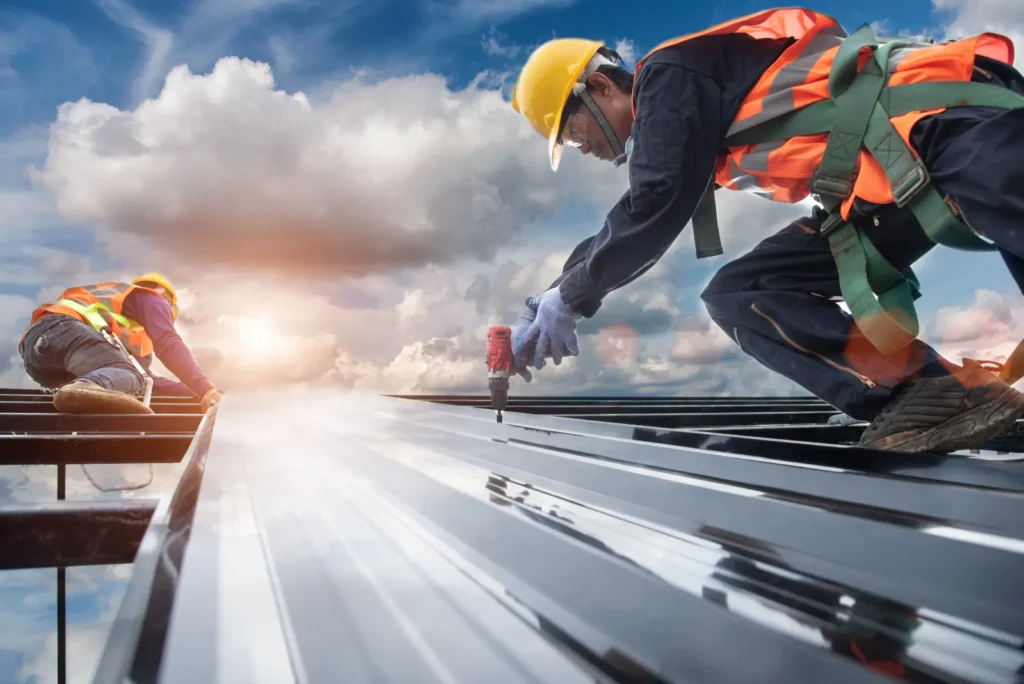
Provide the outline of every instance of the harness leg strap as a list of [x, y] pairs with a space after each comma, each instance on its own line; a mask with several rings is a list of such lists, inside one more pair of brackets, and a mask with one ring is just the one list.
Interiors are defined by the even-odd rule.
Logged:
[[719, 229], [715, 199], [716, 184], [712, 179], [699, 202], [692, 217], [693, 232], [696, 255], [698, 259], [720, 255], [724, 252]]

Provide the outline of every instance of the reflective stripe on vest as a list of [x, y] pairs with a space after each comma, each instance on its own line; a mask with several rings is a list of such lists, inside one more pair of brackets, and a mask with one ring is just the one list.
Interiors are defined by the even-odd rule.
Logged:
[[32, 322], [47, 314], [63, 314], [79, 319], [99, 331], [108, 327], [134, 357], [142, 359], [154, 353], [152, 341], [142, 326], [137, 322], [123, 315], [122, 311], [124, 300], [135, 289], [147, 290], [160, 296], [158, 292], [127, 283], [111, 282], [66, 289], [56, 304], [44, 304], [33, 313]]
[[[729, 137], [791, 113], [800, 108], [829, 99], [829, 76], [834, 58], [847, 33], [834, 18], [806, 9], [772, 9], [732, 20], [703, 31], [666, 41], [647, 54], [636, 66], [637, 75], [651, 55], [697, 37], [725, 34], [744, 34], [756, 38], [791, 39], [795, 40], [765, 72], [744, 100], [728, 131]], [[809, 183], [822, 158], [828, 135], [820, 134], [752, 145], [733, 146], [718, 161], [715, 180], [721, 187], [752, 192], [776, 201], [795, 204], [811, 195]], [[980, 54], [1012, 64], [1013, 47], [1006, 37], [988, 33], [946, 44], [914, 44], [894, 49], [887, 60], [891, 86], [931, 81], [969, 81], [972, 75], [975, 54]], [[859, 161], [861, 170], [856, 179], [854, 191], [843, 205], [844, 219], [856, 196], [879, 205], [893, 202], [890, 183], [883, 170], [867, 152], [862, 150]], [[910, 130], [919, 119], [942, 110], [912, 112], [893, 118], [893, 124], [904, 139], [908, 139]], [[871, 56], [865, 52], [861, 57], [861, 65]]]

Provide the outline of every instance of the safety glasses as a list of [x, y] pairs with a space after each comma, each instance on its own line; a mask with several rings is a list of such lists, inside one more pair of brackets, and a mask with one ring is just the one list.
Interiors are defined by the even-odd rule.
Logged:
[[562, 130], [561, 137], [562, 144], [568, 147], [572, 147], [578, 149], [583, 147], [587, 141], [587, 134], [588, 122], [586, 116], [583, 111], [576, 111], [567, 118], [566, 123]]

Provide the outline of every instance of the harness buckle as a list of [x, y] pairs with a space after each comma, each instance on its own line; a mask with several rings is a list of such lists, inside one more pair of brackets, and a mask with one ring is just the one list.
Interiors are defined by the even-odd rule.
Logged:
[[842, 217], [841, 211], [837, 208], [834, 212], [830, 213], [823, 222], [819, 230], [819, 237], [826, 238], [831, 233], [847, 222]]
[[930, 182], [930, 175], [920, 159], [916, 159], [908, 172], [892, 185], [892, 193], [896, 206], [902, 208], [914, 199]]
[[844, 200], [852, 193], [854, 184], [852, 179], [828, 176], [820, 173], [820, 169], [813, 174], [809, 184], [810, 189], [813, 194], [818, 196], [822, 195]]

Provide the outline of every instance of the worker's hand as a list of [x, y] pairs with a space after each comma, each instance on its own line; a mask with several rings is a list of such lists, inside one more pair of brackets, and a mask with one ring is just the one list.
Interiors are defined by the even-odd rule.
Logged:
[[527, 367], [523, 366], [518, 366], [514, 361], [511, 368], [512, 373], [520, 376], [528, 383], [532, 381], [532, 373]]
[[201, 399], [201, 410], [204, 414], [210, 408], [218, 403], [222, 397], [221, 393], [216, 388], [209, 388], [204, 394]]
[[517, 346], [513, 343], [513, 355], [521, 355], [529, 344], [534, 343], [533, 366], [540, 370], [545, 364], [545, 358], [550, 356], [555, 365], [560, 365], [563, 356], [574, 356], [579, 354], [578, 344], [575, 328], [576, 323], [582, 316], [574, 312], [562, 299], [559, 289], [555, 287], [534, 298], [532, 304], [528, 303], [529, 307], [537, 309], [535, 319]]
[[[521, 376], [527, 382], [532, 381], [532, 374], [528, 369], [529, 362], [532, 358], [535, 345], [521, 345], [522, 341], [530, 327], [534, 323], [536, 316], [536, 306], [532, 297], [526, 300], [527, 308], [521, 316], [511, 328], [510, 340], [513, 352], [513, 372]], [[521, 351], [516, 350], [523, 346]]]

